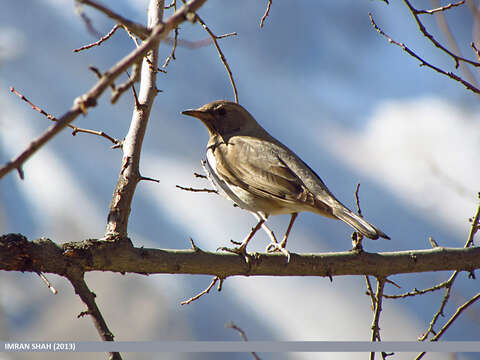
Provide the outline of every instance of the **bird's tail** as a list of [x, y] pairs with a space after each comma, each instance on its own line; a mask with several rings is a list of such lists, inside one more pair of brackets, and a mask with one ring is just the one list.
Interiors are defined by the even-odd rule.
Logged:
[[342, 206], [334, 208], [333, 213], [334, 216], [343, 221], [352, 227], [365, 237], [375, 240], [381, 237], [381, 238], [390, 239], [390, 237], [369, 223], [365, 220], [354, 213], [348, 209]]

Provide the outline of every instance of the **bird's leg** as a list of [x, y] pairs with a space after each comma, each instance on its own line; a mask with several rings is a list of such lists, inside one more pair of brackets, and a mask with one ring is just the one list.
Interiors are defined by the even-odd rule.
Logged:
[[266, 220], [266, 217], [265, 219], [260, 217], [258, 217], [259, 222], [256, 225], [256, 226], [251, 229], [251, 231], [244, 241], [241, 243], [239, 247], [235, 248], [230, 248], [224, 247], [218, 248], [221, 250], [238, 254], [246, 256], [247, 252], [246, 253], [246, 248], [248, 244], [255, 234], [263, 225]]
[[287, 258], [287, 262], [289, 262], [290, 258], [290, 254], [286, 248], [286, 245], [288, 237], [295, 221], [298, 215], [298, 213], [293, 213], [292, 212], [290, 221], [283, 239], [281, 243], [275, 242], [277, 241], [270, 243], [267, 247], [267, 252], [272, 252], [279, 251], [283, 253]]
[[294, 223], [298, 215], [298, 213], [292, 213], [291, 216], [291, 218], [288, 226], [284, 237], [281, 243], [280, 244], [281, 247], [284, 248], [286, 247], [287, 240]]

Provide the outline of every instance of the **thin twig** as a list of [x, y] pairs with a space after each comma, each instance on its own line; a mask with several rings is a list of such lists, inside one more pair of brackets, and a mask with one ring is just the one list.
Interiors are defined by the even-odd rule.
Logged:
[[[71, 283], [76, 293], [81, 299], [87, 307], [87, 311], [82, 313], [81, 315], [91, 315], [98, 333], [103, 341], [114, 341], [114, 336], [109, 329], [96, 303], [95, 299], [96, 295], [89, 289], [84, 279], [84, 274], [71, 272], [66, 276]], [[110, 352], [110, 359], [121, 360], [121, 355], [117, 352]]]
[[95, 29], [90, 18], [89, 18], [83, 10], [83, 7], [77, 2], [75, 5], [75, 10], [77, 14], [78, 14], [85, 25], [85, 26], [87, 30], [92, 36], [97, 38], [101, 36], [101, 33]]
[[[381, 341], [379, 324], [380, 316], [382, 309], [382, 305], [383, 293], [385, 282], [385, 278], [377, 277], [377, 288], [375, 296], [375, 311], [373, 320], [372, 325], [372, 332], [371, 341], [373, 342], [377, 341]], [[375, 352], [371, 352], [370, 357], [371, 360], [375, 360]]]
[[477, 94], [480, 94], [480, 89], [455, 74], [451, 72], [447, 72], [442, 69], [431, 64], [427, 62], [406, 46], [405, 44], [397, 42], [390, 37], [382, 30], [378, 26], [374, 21], [373, 17], [371, 13], [369, 13], [370, 20], [372, 25], [377, 32], [388, 40], [389, 42], [398, 46], [401, 48], [411, 56], [418, 60], [420, 62], [420, 66], [425, 66], [430, 68], [462, 84], [469, 90]]
[[356, 203], [358, 215], [361, 217], [363, 217], [362, 215], [361, 206], [360, 208], [359, 193], [360, 183], [358, 183], [356, 187], [355, 194]]
[[471, 44], [470, 44], [476, 55], [478, 60], [480, 61], [480, 52], [475, 45], [474, 41], [473, 43], [472, 41]]
[[[444, 11], [440, 11], [435, 14], [435, 18], [437, 21], [439, 27], [443, 33], [447, 40], [453, 53], [459, 55], [457, 56], [462, 56], [461, 50], [460, 50], [449, 26], [448, 25], [446, 18], [443, 12]], [[478, 87], [478, 83], [477, 83], [476, 79], [465, 62], [461, 62], [460, 65], [461, 70], [465, 76], [468, 81]], [[434, 5], [441, 8], [438, 0], [430, 0]], [[461, 5], [461, 3], [457, 3], [455, 6]]]
[[476, 67], [480, 67], [480, 63], [467, 59], [463, 57], [459, 56], [447, 49], [441, 44], [428, 32], [423, 24], [420, 19], [418, 15], [419, 10], [418, 10], [412, 6], [409, 0], [403, 0], [406, 5], [414, 17], [419, 29], [425, 37], [426, 37], [438, 48], [450, 56], [454, 60], [455, 64], [455, 68], [458, 68], [459, 62], [463, 62], [467, 63]]
[[133, 88], [134, 87], [134, 83], [138, 82], [140, 79], [141, 68], [141, 64], [142, 60], [140, 58], [139, 61], [135, 62], [132, 67], [132, 76], [127, 75], [128, 79], [123, 83], [117, 86], [113, 92], [112, 90], [111, 103], [115, 104], [121, 95], [131, 87]]
[[194, 176], [197, 178], [207, 179], [209, 178], [205, 175], [194, 172]]
[[222, 281], [223, 283], [223, 279], [218, 276], [215, 276], [210, 284], [207, 288], [196, 295], [187, 300], [181, 302], [181, 305], [184, 305], [189, 304], [194, 301], [198, 299], [204, 295], [209, 293], [209, 292], [213, 287], [216, 283], [216, 282], [220, 280], [220, 282], [219, 286], [220, 288]]
[[365, 276], [367, 287], [367, 295], [369, 295], [371, 299], [371, 307], [372, 311], [374, 311], [376, 306], [376, 301], [375, 297], [371, 283], [370, 279], [368, 275]]
[[[432, 341], [437, 341], [445, 332], [450, 326], [458, 317], [461, 313], [478, 300], [480, 299], [480, 293], [477, 293], [476, 295], [459, 307], [458, 307], [456, 311], [452, 316], [445, 324], [441, 329], [431, 340]], [[422, 359], [426, 352], [421, 352], [414, 360], [418, 360]]]
[[268, 16], [269, 14], [272, 3], [272, 0], [268, 0], [268, 3], [265, 12], [262, 17], [260, 21], [260, 28], [263, 28], [264, 22]]
[[[178, 27], [177, 26], [174, 30], [174, 36], [172, 49], [170, 54], [166, 59], [163, 65], [162, 64], [162, 68], [166, 68], [171, 60], [173, 59], [174, 60], [176, 59], [175, 54], [176, 49], [177, 47], [179, 30], [178, 32]], [[175, 12], [177, 9], [177, 4], [176, 0], [173, 0], [172, 5], [171, 3], [170, 7], [173, 5]]]
[[397, 295], [392, 295], [384, 294], [383, 296], [386, 298], [394, 299], [401, 298], [411, 297], [419, 295], [423, 295], [423, 294], [436, 291], [441, 289], [446, 288], [447, 285], [449, 285], [449, 280], [446, 281], [429, 288], [420, 290], [416, 289], [412, 290], [412, 291]]
[[202, 192], [213, 193], [218, 194], [218, 191], [216, 190], [204, 188], [202, 189], [188, 187], [184, 187], [177, 185], [176, 184], [176, 188], [178, 188], [182, 190], [193, 192]]
[[[108, 135], [102, 131], [98, 131], [94, 130], [79, 128], [69, 124], [67, 126], [72, 129], [73, 129], [72, 134], [74, 137], [78, 133], [86, 133], [100, 136], [105, 138], [112, 142], [115, 146], [116, 145], [120, 144], [120, 141]], [[24, 101], [28, 103], [33, 109], [39, 112], [50, 120], [55, 122], [58, 121], [56, 117], [46, 112], [42, 109], [34, 104], [29, 100], [22, 94], [18, 92], [15, 88], [11, 87], [9, 90], [18, 96]]]
[[[195, 17], [192, 21], [197, 20], [207, 32], [210, 36], [216, 48], [221, 60], [225, 67], [229, 77], [233, 89], [235, 100], [238, 104], [238, 94], [235, 82], [233, 76], [232, 72], [222, 51], [218, 43], [217, 39], [223, 38], [229, 36], [238, 35], [235, 32], [219, 37], [214, 34], [198, 14], [195, 13]], [[185, 0], [181, 0], [184, 2], [185, 4]]]
[[472, 221], [472, 223], [468, 238], [465, 247], [469, 247], [473, 245], [474, 245], [474, 239], [475, 235], [479, 229], [480, 227], [480, 191], [478, 194], [479, 201], [479, 205]]
[[49, 281], [42, 272], [37, 272], [38, 276], [42, 279], [53, 294], [55, 295], [57, 294], [57, 290], [53, 287]]
[[416, 10], [416, 14], [430, 14], [430, 15], [438, 12], [442, 12], [449, 9], [462, 5], [465, 3], [465, 0], [462, 0], [455, 3], [451, 3], [447, 5], [428, 10]]
[[73, 52], [78, 52], [97, 46], [101, 45], [102, 43], [110, 38], [120, 26], [119, 24], [116, 24], [111, 30], [110, 32], [95, 42], [81, 47], [73, 50]]
[[[247, 342], [248, 340], [248, 339], [244, 330], [239, 327], [232, 321], [231, 321], [225, 325], [226, 327], [231, 328], [237, 331], [239, 334], [243, 341]], [[252, 355], [255, 360], [260, 360], [260, 358], [255, 352], [251, 352]]]
[[145, 40], [150, 34], [150, 30], [141, 24], [132, 21], [118, 14], [106, 7], [92, 0], [75, 0], [79, 3], [87, 5], [94, 8], [103, 13], [110, 18], [121, 24], [127, 28], [137, 36], [143, 40]]

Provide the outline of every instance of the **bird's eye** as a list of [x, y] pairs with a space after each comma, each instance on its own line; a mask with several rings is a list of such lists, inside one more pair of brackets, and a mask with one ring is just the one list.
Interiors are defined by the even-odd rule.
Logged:
[[220, 116], [224, 116], [226, 113], [226, 111], [224, 107], [221, 107], [217, 109], [217, 111]]

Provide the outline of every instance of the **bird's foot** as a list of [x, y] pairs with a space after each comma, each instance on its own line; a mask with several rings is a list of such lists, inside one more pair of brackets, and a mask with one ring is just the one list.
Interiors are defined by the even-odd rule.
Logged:
[[266, 248], [266, 252], [268, 253], [281, 252], [286, 257], [287, 261], [288, 264], [290, 260], [290, 252], [285, 248], [285, 244], [283, 242], [281, 243], [275, 242], [271, 242]]
[[231, 248], [227, 247], [221, 247], [217, 248], [217, 252], [219, 250], [236, 254], [242, 256], [245, 260], [247, 262], [249, 261], [248, 254], [246, 250], [247, 244], [246, 242], [242, 243], [231, 240], [231, 241], [234, 245], [238, 245], [240, 246]]
[[363, 251], [363, 247], [362, 243], [363, 237], [362, 235], [356, 232], [354, 232], [351, 237], [352, 239], [352, 247], [351, 251], [353, 252], [362, 253]]

